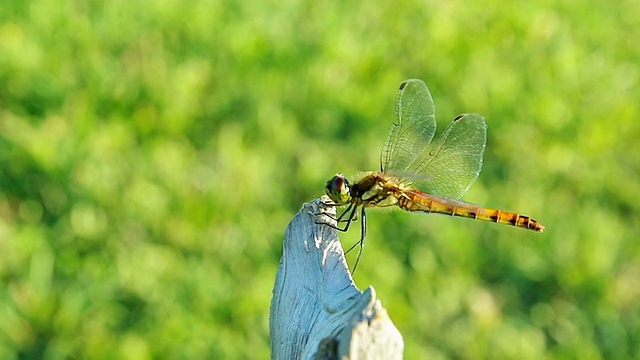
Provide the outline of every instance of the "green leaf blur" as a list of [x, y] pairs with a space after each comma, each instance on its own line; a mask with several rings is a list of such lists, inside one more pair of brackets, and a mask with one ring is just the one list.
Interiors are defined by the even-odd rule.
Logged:
[[[483, 172], [463, 200], [532, 216], [547, 226], [543, 234], [467, 219], [370, 210], [367, 244], [355, 280], [362, 289], [372, 284], [406, 341], [405, 358], [616, 359], [640, 357], [640, 45], [640, 15], [635, 2], [532, 2], [390, 1], [359, 2], [247, 1], [5, 1], [0, 2], [0, 357], [4, 359], [266, 358], [269, 354], [268, 314], [285, 226], [303, 203], [322, 195], [325, 182], [338, 171], [350, 175], [378, 168], [379, 153], [393, 118], [396, 89], [405, 78], [423, 78], [434, 96], [440, 130], [460, 112], [484, 114], [489, 127]], [[346, 248], [360, 236], [355, 230], [341, 237]]]

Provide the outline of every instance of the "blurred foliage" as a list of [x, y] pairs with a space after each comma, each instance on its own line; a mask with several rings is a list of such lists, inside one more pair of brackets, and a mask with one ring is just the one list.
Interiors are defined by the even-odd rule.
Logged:
[[[464, 200], [532, 215], [548, 227], [543, 234], [458, 218], [370, 211], [368, 244], [355, 279], [362, 288], [372, 284], [406, 341], [405, 358], [615, 359], [640, 357], [640, 131], [639, 110], [640, 18], [635, 1], [526, 2], [396, 1], [355, 2], [249, 1], [103, 1], [3, 0], [0, 7], [0, 359], [57, 358], [266, 358], [269, 353], [268, 317], [271, 294], [286, 225], [302, 203], [322, 195], [324, 182], [336, 172], [353, 173], [377, 169], [379, 152], [392, 120], [397, 86], [407, 78], [423, 78], [434, 96], [441, 128], [460, 112], [483, 113], [490, 128], [483, 172]], [[342, 236], [346, 246], [357, 240], [357, 230]]]

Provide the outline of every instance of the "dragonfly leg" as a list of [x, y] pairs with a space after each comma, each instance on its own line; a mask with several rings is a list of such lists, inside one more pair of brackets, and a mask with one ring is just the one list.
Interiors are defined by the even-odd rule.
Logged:
[[[333, 220], [336, 220], [336, 216], [324, 212], [320, 212], [315, 215], [323, 215]], [[322, 204], [327, 207], [336, 207], [340, 206], [335, 203], [331, 202], [322, 201]], [[316, 222], [316, 224], [325, 224], [322, 222]]]
[[[339, 218], [329, 214], [325, 214], [326, 216], [332, 218], [330, 219], [335, 220], [339, 222], [345, 222], [350, 220], [338, 220], [340, 219], [349, 211], [350, 207], [353, 204], [350, 204], [350, 205], [345, 212], [343, 212]], [[342, 206], [344, 205], [339, 205], [335, 203], [331, 202], [323, 202], [323, 206], [324, 205], [328, 207], [337, 207]], [[357, 212], [353, 219], [354, 220], [358, 219], [357, 218]]]
[[[338, 217], [331, 216], [331, 218], [337, 222], [338, 223], [347, 222], [347, 223], [357, 219], [357, 213], [346, 218], [345, 219], [345, 215], [351, 210], [352, 210], [351, 205], [352, 207], [351, 203], [348, 208]], [[348, 228], [348, 223], [347, 226], [344, 231]], [[355, 212], [355, 208], [354, 207], [353, 212]]]
[[[347, 222], [343, 229], [336, 225], [331, 224], [324, 222], [320, 222], [316, 221], [317, 224], [324, 224], [339, 231], [343, 232], [347, 231], [351, 223], [354, 219], [357, 207], [352, 204], [350, 204], [347, 208], [339, 217], [335, 218], [333, 216], [325, 214], [325, 215], [330, 217], [331, 219], [336, 221], [338, 224], [342, 222]], [[346, 218], [344, 216], [350, 214]]]
[[[354, 274], [356, 270], [360, 260], [363, 251], [366, 235], [366, 228], [367, 230], [366, 221], [366, 214], [363, 206], [361, 209], [361, 235], [360, 240], [352, 245], [345, 253], [349, 253], [352, 250], [359, 244], [359, 249], [353, 269], [352, 274]], [[352, 218], [355, 216], [353, 215], [350, 217]]]
[[[344, 212], [336, 219], [337, 223], [343, 222], [347, 223], [342, 231], [346, 232], [351, 222], [357, 218], [356, 210], [357, 206], [350, 204]], [[345, 215], [350, 212], [349, 216], [345, 219]]]
[[[338, 224], [342, 222], [347, 222], [343, 229], [339, 227], [339, 226], [323, 222], [315, 222], [318, 224], [323, 224], [342, 232], [348, 231], [349, 227], [352, 222], [358, 218], [357, 213], [357, 209], [358, 207], [353, 204], [350, 204], [341, 215], [336, 218], [332, 217]], [[357, 246], [359, 246], [359, 249], [353, 269], [352, 273], [355, 273], [361, 257], [363, 251], [367, 228], [366, 223], [366, 214], [364, 206], [360, 210], [361, 230], [361, 235], [360, 239], [344, 252], [346, 254], [353, 250]]]

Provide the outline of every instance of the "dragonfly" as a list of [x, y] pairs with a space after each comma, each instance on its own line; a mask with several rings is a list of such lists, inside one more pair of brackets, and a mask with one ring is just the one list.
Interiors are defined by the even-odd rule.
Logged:
[[358, 218], [358, 209], [360, 209], [361, 229], [360, 241], [346, 251], [350, 253], [359, 243], [360, 247], [354, 268], [354, 273], [361, 256], [366, 235], [366, 208], [396, 206], [405, 211], [441, 214], [476, 219], [509, 225], [542, 233], [544, 227], [540, 222], [528, 216], [513, 212], [486, 208], [459, 200], [477, 179], [481, 170], [486, 142], [486, 124], [482, 115], [471, 113], [463, 114], [454, 118], [436, 142], [432, 142], [436, 129], [435, 106], [427, 85], [420, 79], [409, 79], [400, 85], [396, 101], [395, 118], [380, 156], [380, 171], [364, 173], [356, 182], [350, 183], [345, 175], [338, 173], [327, 182], [325, 191], [334, 206], [348, 206], [336, 220], [336, 225], [329, 225], [345, 233], [352, 222]]

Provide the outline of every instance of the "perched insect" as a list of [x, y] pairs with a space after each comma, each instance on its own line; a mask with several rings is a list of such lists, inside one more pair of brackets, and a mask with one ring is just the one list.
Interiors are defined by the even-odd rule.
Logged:
[[536, 220], [521, 214], [476, 206], [459, 200], [477, 178], [481, 170], [483, 153], [486, 143], [486, 125], [483, 117], [477, 114], [458, 115], [444, 131], [439, 140], [432, 144], [436, 128], [435, 106], [426, 84], [422, 80], [410, 79], [400, 85], [396, 105], [396, 116], [381, 154], [380, 171], [366, 173], [352, 185], [343, 174], [337, 174], [328, 181], [325, 189], [326, 193], [336, 206], [349, 205], [337, 219], [338, 223], [347, 222], [343, 228], [335, 227], [341, 231], [347, 231], [360, 208], [361, 230], [361, 240], [350, 248], [347, 252], [359, 244], [360, 248], [354, 269], [357, 267], [366, 235], [366, 208], [396, 206], [406, 211], [434, 213], [471, 218], [515, 226], [540, 232], [545, 228]]

